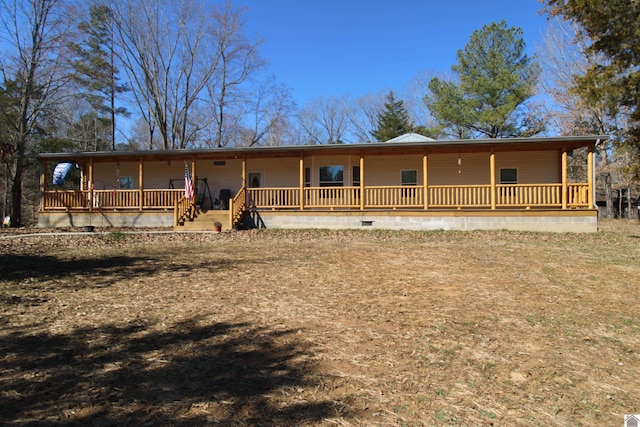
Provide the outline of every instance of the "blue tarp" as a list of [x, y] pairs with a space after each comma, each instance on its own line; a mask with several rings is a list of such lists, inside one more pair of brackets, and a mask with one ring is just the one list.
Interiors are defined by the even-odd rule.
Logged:
[[75, 163], [69, 162], [66, 162], [57, 164], [54, 170], [53, 175], [53, 186], [60, 186], [64, 184], [65, 177], [71, 168]]

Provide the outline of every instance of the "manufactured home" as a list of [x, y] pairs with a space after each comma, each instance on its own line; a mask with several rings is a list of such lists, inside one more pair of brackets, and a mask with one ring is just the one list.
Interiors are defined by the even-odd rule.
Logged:
[[[253, 226], [272, 228], [325, 228], [329, 229], [362, 228], [422, 230], [478, 230], [499, 229], [568, 232], [597, 232], [597, 209], [595, 205], [594, 146], [607, 136], [551, 137], [464, 140], [434, 140], [412, 133], [383, 143], [145, 151], [46, 153], [37, 156], [42, 168], [41, 184], [42, 196], [39, 223], [41, 227], [107, 226], [122, 227], [171, 227], [175, 229], [212, 230], [215, 223], [225, 229]], [[60, 163], [74, 164], [79, 175], [71, 189], [52, 185], [52, 173]], [[569, 179], [568, 162], [574, 150], [588, 150], [585, 176], [575, 182]], [[185, 181], [193, 186], [193, 197], [185, 197]]]

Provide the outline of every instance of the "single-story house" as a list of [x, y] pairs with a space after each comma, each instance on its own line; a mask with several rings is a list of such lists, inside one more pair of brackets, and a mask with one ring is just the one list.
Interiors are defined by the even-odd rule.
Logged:
[[[43, 227], [103, 226], [155, 227], [162, 226], [189, 229], [212, 229], [214, 222], [220, 222], [224, 228], [254, 225], [272, 228], [371, 228], [425, 230], [460, 230], [499, 229], [570, 232], [597, 232], [597, 209], [595, 203], [593, 146], [607, 136], [587, 136], [460, 140], [433, 140], [413, 133], [382, 143], [288, 146], [147, 151], [45, 153], [37, 156], [42, 166], [42, 200], [38, 224]], [[62, 189], [51, 185], [51, 174], [55, 166], [64, 162], [76, 164], [80, 176], [73, 189]], [[573, 151], [587, 147], [587, 175], [580, 182], [568, 182], [567, 162]], [[196, 196], [191, 199], [185, 198], [185, 176], [191, 176]]]

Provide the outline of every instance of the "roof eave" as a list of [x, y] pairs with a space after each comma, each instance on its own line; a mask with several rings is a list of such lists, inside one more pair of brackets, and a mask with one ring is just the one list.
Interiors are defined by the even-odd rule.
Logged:
[[225, 158], [243, 157], [250, 155], [258, 157], [265, 156], [277, 157], [286, 155], [321, 154], [325, 152], [333, 153], [338, 152], [394, 152], [413, 149], [423, 149], [436, 152], [475, 151], [481, 152], [486, 151], [487, 147], [497, 150], [511, 148], [518, 150], [527, 150], [536, 149], [535, 144], [541, 144], [547, 147], [564, 147], [572, 149], [588, 146], [610, 138], [606, 135], [590, 135], [588, 136], [549, 137], [506, 138], [500, 139], [479, 139], [439, 140], [419, 142], [396, 142], [392, 144], [380, 143], [353, 144], [313, 145], [262, 147], [245, 147], [169, 150], [151, 150], [91, 152], [39, 153], [35, 157], [39, 159], [87, 159], [120, 160], [130, 158], [152, 158], [158, 160], [188, 158], [201, 156]]

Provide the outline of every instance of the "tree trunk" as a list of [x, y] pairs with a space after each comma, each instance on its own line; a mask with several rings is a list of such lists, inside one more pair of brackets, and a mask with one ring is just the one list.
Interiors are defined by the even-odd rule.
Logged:
[[610, 173], [604, 173], [604, 183], [603, 187], [605, 198], [606, 205], [604, 213], [605, 218], [614, 218], [613, 200], [612, 181]]
[[631, 209], [632, 209], [631, 196], [631, 187], [629, 186], [627, 186], [627, 218], [630, 219], [632, 218]]
[[622, 201], [623, 195], [623, 189], [618, 189], [618, 217], [619, 219], [623, 219], [623, 205]]
[[22, 144], [20, 144], [17, 151], [15, 172], [12, 179], [11, 196], [10, 217], [11, 215], [11, 225], [18, 227], [23, 225], [22, 220], [22, 177], [24, 169], [24, 148]]
[[4, 220], [4, 218], [9, 212], [9, 182], [11, 178], [11, 174], [9, 166], [9, 162], [7, 158], [7, 161], [3, 164], [5, 165], [4, 172], [4, 180], [3, 205], [3, 212], [2, 216]]

